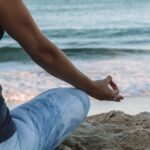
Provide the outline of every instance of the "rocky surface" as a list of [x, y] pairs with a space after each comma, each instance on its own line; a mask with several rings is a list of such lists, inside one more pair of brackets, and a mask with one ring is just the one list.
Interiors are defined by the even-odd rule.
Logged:
[[66, 140], [58, 147], [58, 150], [150, 150], [150, 113], [146, 112], [145, 112], [132, 116], [119, 111], [111, 111], [111, 112], [98, 115], [92, 116], [86, 119], [86, 121]]

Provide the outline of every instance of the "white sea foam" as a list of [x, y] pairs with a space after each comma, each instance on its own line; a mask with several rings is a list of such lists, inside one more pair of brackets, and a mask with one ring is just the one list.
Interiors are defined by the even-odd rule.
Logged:
[[[99, 58], [88, 60], [90, 59], [77, 59], [73, 58], [72, 60], [75, 65], [76, 66], [89, 77], [95, 80], [105, 78], [108, 74], [112, 75], [114, 80], [118, 85], [122, 94], [125, 96], [150, 96], [150, 69], [149, 56], [138, 55], [130, 58], [129, 56], [123, 57], [112, 57], [108, 59], [103, 59]], [[8, 62], [6, 63], [0, 63], [1, 72], [0, 73], [0, 82], [4, 88], [4, 94], [7, 100], [16, 101], [23, 101], [29, 99], [46, 90], [51, 88], [60, 87], [71, 86], [64, 82], [57, 79], [53, 77], [47, 73], [42, 69], [36, 65], [31, 63], [26, 63], [26, 64], [18, 62], [19, 63], [13, 62]]]

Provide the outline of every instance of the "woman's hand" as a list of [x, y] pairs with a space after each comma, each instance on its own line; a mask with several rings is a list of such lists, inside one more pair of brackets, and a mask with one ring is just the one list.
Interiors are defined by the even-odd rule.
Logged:
[[93, 86], [88, 92], [89, 95], [95, 98], [100, 100], [115, 101], [120, 102], [121, 99], [122, 101], [123, 97], [124, 96], [119, 95], [119, 90], [117, 86], [113, 81], [111, 76], [108, 76], [108, 77], [102, 80], [99, 80], [93, 81]]

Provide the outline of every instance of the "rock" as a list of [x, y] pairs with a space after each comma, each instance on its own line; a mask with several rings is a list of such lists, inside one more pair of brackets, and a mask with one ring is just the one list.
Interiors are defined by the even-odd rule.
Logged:
[[119, 111], [111, 111], [111, 112], [98, 115], [92, 116], [88, 118], [81, 124], [80, 128], [79, 128], [58, 147], [57, 150], [150, 150], [150, 113], [147, 112], [141, 113], [137, 115], [131, 116]]

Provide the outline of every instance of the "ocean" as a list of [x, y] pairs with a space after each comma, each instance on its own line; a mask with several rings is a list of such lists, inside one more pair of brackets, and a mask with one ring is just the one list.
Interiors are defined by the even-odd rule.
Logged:
[[[75, 66], [77, 67], [89, 77], [94, 80], [101, 79], [111, 74], [118, 85], [122, 94], [125, 96], [150, 96], [150, 32], [150, 0], [85, 0], [60, 0], [51, 1], [53, 0], [24, 0], [25, 3], [41, 30], [47, 37], [50, 40], [66, 53]], [[23, 101], [31, 98], [47, 89], [58, 87], [71, 86], [51, 76], [33, 62], [26, 54], [18, 44], [5, 33], [4, 37], [0, 43], [0, 82], [4, 88], [4, 94], [8, 101]]]

